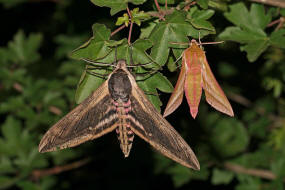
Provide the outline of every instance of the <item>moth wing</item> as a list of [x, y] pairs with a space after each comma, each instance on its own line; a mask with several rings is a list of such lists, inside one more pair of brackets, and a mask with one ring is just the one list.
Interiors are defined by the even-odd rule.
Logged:
[[202, 68], [203, 88], [205, 92], [206, 100], [210, 105], [219, 111], [226, 114], [230, 116], [234, 116], [234, 114], [231, 106], [228, 100], [223, 91], [216, 80], [213, 74], [207, 61], [206, 56], [204, 56], [202, 60]]
[[174, 89], [168, 102], [164, 112], [163, 117], [165, 117], [169, 115], [177, 109], [182, 102], [183, 98], [184, 86], [186, 74], [186, 70], [184, 54], [182, 57], [182, 65], [178, 79]]
[[168, 123], [148, 100], [144, 93], [137, 85], [134, 80], [131, 80], [132, 84], [132, 90], [131, 103], [130, 120], [130, 125], [134, 133], [152, 145], [154, 148], [167, 157], [187, 167], [197, 170], [201, 169], [199, 163], [194, 153], [190, 147], [172, 126]]
[[59, 121], [48, 130], [41, 140], [39, 147], [39, 152], [48, 152], [57, 150], [57, 148], [62, 149], [69, 147], [73, 147], [78, 145], [86, 141], [94, 139], [99, 137], [111, 131], [116, 128], [115, 124], [118, 120], [116, 112], [112, 110], [112, 104], [112, 100], [108, 92], [107, 81], [105, 81], [101, 86], [80, 104]]

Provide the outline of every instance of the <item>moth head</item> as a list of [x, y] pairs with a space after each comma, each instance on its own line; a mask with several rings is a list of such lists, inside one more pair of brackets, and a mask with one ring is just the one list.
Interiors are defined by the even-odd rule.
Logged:
[[118, 60], [116, 64], [116, 67], [117, 69], [122, 68], [126, 68], [126, 61], [124, 60]]
[[[131, 93], [132, 88], [131, 83], [129, 79], [128, 75], [124, 70], [119, 68], [117, 71], [112, 74], [108, 82], [108, 87], [111, 98], [115, 101], [120, 102], [127, 102]], [[122, 64], [125, 64], [125, 62], [122, 62]], [[118, 63], [120, 63], [119, 61]]]

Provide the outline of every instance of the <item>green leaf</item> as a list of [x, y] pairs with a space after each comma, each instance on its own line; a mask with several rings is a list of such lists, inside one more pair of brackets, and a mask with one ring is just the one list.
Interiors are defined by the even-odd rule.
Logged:
[[154, 45], [151, 52], [151, 55], [155, 61], [161, 65], [161, 66], [165, 64], [168, 58], [169, 52], [169, 48], [170, 42], [180, 42], [185, 43], [189, 42], [187, 36], [195, 36], [195, 34], [198, 38], [198, 31], [191, 26], [188, 22], [184, 21], [185, 19], [185, 14], [182, 12], [175, 11], [170, 15], [166, 16], [166, 20], [158, 23], [154, 28], [151, 33], [149, 37], [153, 44]]
[[111, 8], [110, 14], [113, 15], [119, 12], [120, 11], [124, 10], [128, 7], [128, 3], [131, 3], [137, 5], [142, 4], [147, 0], [91, 0], [91, 2], [98, 6], [103, 7], [103, 6]]
[[4, 5], [5, 8], [11, 8], [25, 2], [28, 2], [28, 0], [0, 0], [0, 3]]
[[271, 33], [270, 40], [271, 44], [278, 47], [283, 48], [285, 48], [285, 29], [281, 29], [276, 31], [275, 31]]
[[170, 4], [175, 4], [175, 0], [158, 0], [158, 3], [161, 4], [165, 4], [166, 1], [168, 3], [166, 4], [172, 5]]
[[249, 141], [249, 137], [247, 132], [243, 125], [238, 121], [234, 119], [228, 119], [224, 118], [217, 121], [211, 135], [211, 140], [213, 147], [221, 156], [226, 157], [235, 155], [243, 151], [247, 148]]
[[283, 16], [285, 16], [285, 8], [281, 8], [283, 9], [280, 9], [280, 14]]
[[23, 190], [40, 190], [42, 189], [35, 184], [29, 181], [20, 181], [17, 183], [17, 187], [18, 186]]
[[173, 91], [173, 87], [169, 80], [160, 73], [158, 72], [155, 74], [143, 81], [139, 81], [137, 82], [140, 88], [144, 91], [148, 98], [160, 113], [160, 107], [162, 104], [157, 94], [158, 94], [156, 89], [158, 89], [164, 92], [168, 92], [169, 93]]
[[132, 22], [136, 23], [139, 27], [141, 24], [141, 22], [146, 20], [150, 19], [150, 15], [146, 13], [143, 12], [145, 11], [139, 11], [139, 8], [136, 8], [131, 11], [132, 19], [131, 17]]
[[199, 6], [204, 9], [207, 9], [208, 7], [209, 0], [198, 0], [196, 1]]
[[40, 57], [39, 53], [37, 52], [41, 44], [42, 40], [42, 35], [40, 34], [31, 34], [27, 37], [26, 38], [23, 32], [24, 31], [19, 30], [16, 35], [15, 34], [13, 41], [8, 42], [9, 54], [13, 56], [12, 61], [17, 63], [20, 64], [26, 65], [30, 63], [37, 61]]
[[118, 26], [124, 24], [126, 24], [124, 25], [128, 27], [129, 21], [129, 17], [127, 13], [124, 13], [122, 17], [118, 17], [118, 18], [115, 24]]
[[264, 31], [264, 30], [267, 25], [271, 20], [271, 14], [265, 14], [265, 11], [263, 5], [253, 3], [249, 12], [243, 3], [237, 3], [230, 6], [231, 11], [224, 14], [227, 19], [238, 27], [228, 27], [218, 36], [224, 40], [230, 40], [238, 42], [245, 45], [241, 46], [241, 50], [247, 52], [247, 57], [250, 62], [254, 61], [267, 49], [270, 44], [270, 39]]
[[108, 54], [111, 50], [109, 47], [109, 43], [113, 42], [109, 40], [111, 32], [109, 28], [108, 30], [105, 25], [95, 23], [92, 27], [93, 33], [93, 37], [88, 41], [73, 51], [70, 56], [75, 59], [85, 58], [94, 59], [92, 60], [101, 59], [108, 55]]
[[0, 157], [0, 174], [5, 173], [11, 173], [15, 171], [15, 169], [12, 165], [12, 163], [11, 159], [10, 159], [7, 157], [3, 155], [1, 156]]
[[[251, 176], [243, 176], [243, 180], [236, 186], [235, 190], [260, 190], [261, 184], [261, 180], [259, 178], [255, 178]], [[243, 175], [242, 173], [241, 175]], [[239, 178], [241, 178], [240, 176]]]
[[139, 38], [141, 39], [148, 38], [150, 35], [152, 31], [158, 22], [158, 19], [153, 22], [148, 23], [148, 24], [147, 26], [143, 28], [142, 26], [141, 28], [140, 36]]
[[211, 31], [211, 33], [215, 33], [215, 29], [209, 21], [206, 21], [213, 16], [215, 12], [212, 10], [200, 10], [196, 7], [194, 7], [190, 9], [190, 11], [187, 16], [187, 21], [189, 21], [194, 27], [198, 29], [202, 29]]
[[233, 179], [234, 177], [234, 173], [229, 171], [222, 170], [215, 168], [213, 172], [212, 178], [211, 179], [211, 183], [215, 185], [225, 184], [225, 185], [230, 183]]
[[21, 125], [20, 121], [16, 120], [14, 117], [10, 116], [8, 116], [4, 124], [2, 125], [1, 130], [3, 135], [3, 139], [0, 139], [0, 153], [13, 156], [11, 155], [17, 155], [17, 151], [21, 150], [19, 139], [22, 133], [21, 129]]
[[209, 172], [206, 168], [202, 166], [200, 169], [200, 171], [195, 171], [178, 164], [175, 164], [167, 170], [167, 173], [171, 175], [174, 183], [174, 186], [177, 188], [187, 183], [192, 179], [206, 180], [208, 177], [209, 176]]
[[[89, 41], [82, 46], [75, 50], [72, 55], [74, 58], [87, 57], [91, 59], [96, 59], [97, 57], [98, 62], [107, 63], [111, 63], [119, 59], [123, 59], [130, 63], [130, 59], [131, 49], [132, 47], [132, 56], [134, 64], [145, 64], [153, 61], [146, 53], [146, 50], [152, 47], [152, 42], [149, 40], [138, 39], [137, 41], [133, 43], [131, 47], [128, 44], [126, 40], [121, 40], [115, 48], [109, 48], [110, 44], [116, 44], [116, 42], [109, 43], [109, 38], [110, 34], [106, 27], [102, 25], [94, 24], [93, 29], [94, 37]], [[147, 78], [142, 81], [138, 82], [138, 84], [146, 93], [150, 93], [148, 96], [149, 100], [153, 103], [158, 110], [160, 109], [161, 103], [157, 94], [156, 88], [157, 88], [165, 92], [171, 92], [173, 88], [170, 82], [164, 77], [159, 73], [157, 73], [152, 76]], [[81, 102], [95, 90], [101, 85], [104, 80], [102, 77], [97, 77], [88, 73], [85, 70], [82, 75], [77, 89], [75, 98], [77, 103]], [[106, 70], [108, 68], [99, 69], [95, 68], [94, 72], [98, 74], [108, 74], [111, 72]], [[154, 63], [149, 66], [146, 66], [146, 68], [153, 69], [157, 69], [161, 67]], [[101, 51], [100, 52], [96, 51], [97, 46], [93, 44], [100, 44], [101, 50], [104, 49], [101, 47], [106, 47], [105, 52]], [[91, 68], [94, 66], [86, 66], [86, 70]], [[115, 58], [115, 53], [117, 50], [117, 58]], [[107, 56], [98, 56], [97, 54], [105, 55]]]
[[278, 157], [276, 161], [275, 159], [275, 161], [271, 163], [271, 169], [273, 172], [277, 177], [278, 178], [282, 178], [280, 179], [284, 178], [285, 174], [285, 161], [282, 157]]
[[20, 180], [17, 178], [10, 177], [4, 176], [0, 176], [0, 189], [6, 189], [13, 185], [17, 180]]

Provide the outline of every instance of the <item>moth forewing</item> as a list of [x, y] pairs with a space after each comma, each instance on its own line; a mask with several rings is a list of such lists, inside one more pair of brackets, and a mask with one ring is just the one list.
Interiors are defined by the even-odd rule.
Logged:
[[231, 105], [228, 100], [226, 96], [221, 88], [218, 83], [213, 74], [207, 61], [206, 57], [204, 57], [203, 60], [203, 73], [202, 71], [203, 77], [203, 88], [205, 92], [206, 100], [210, 105], [219, 111], [226, 114], [230, 116], [234, 116], [234, 113], [232, 109]]
[[166, 107], [164, 112], [163, 117], [165, 117], [169, 115], [177, 109], [182, 102], [183, 99], [184, 85], [186, 74], [186, 64], [184, 54], [182, 56], [182, 63], [181, 69], [177, 82], [169, 100]]
[[134, 133], [143, 139], [154, 147], [158, 151], [167, 157], [187, 167], [197, 170], [201, 169], [199, 163], [193, 151], [180, 135], [176, 131], [161, 115], [149, 101], [142, 90], [138, 86], [132, 76], [129, 76], [130, 80], [132, 84], [132, 95], [131, 99], [132, 105], [132, 110], [130, 113], [130, 125]]
[[99, 137], [115, 129], [115, 122], [117, 122], [117, 118], [116, 113], [112, 112], [112, 111], [108, 105], [112, 101], [108, 93], [107, 83], [105, 81], [101, 86], [80, 104], [49, 129], [43, 137], [39, 145], [39, 152], [46, 152], [55, 151], [57, 148], [62, 149], [69, 147], [73, 147], [78, 145], [82, 143]]

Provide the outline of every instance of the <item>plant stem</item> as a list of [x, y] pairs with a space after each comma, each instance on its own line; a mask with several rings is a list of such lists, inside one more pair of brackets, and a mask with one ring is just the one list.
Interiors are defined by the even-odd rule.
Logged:
[[123, 25], [121, 26], [111, 33], [111, 36], [115, 35], [115, 34], [126, 27], [126, 25]]
[[127, 11], [130, 18], [130, 26], [129, 30], [128, 43], [130, 46], [131, 42], [131, 38], [133, 25], [131, 12], [130, 11], [128, 7], [127, 6]]
[[58, 174], [63, 172], [66, 171], [78, 168], [88, 163], [91, 160], [88, 158], [81, 160], [68, 164], [61, 166], [56, 166], [52, 168], [40, 170], [34, 170], [31, 177], [32, 179], [37, 180], [41, 178], [42, 177], [52, 175]]
[[267, 4], [273, 6], [282, 7], [280, 8], [285, 8], [285, 1], [283, 0], [250, 0], [252, 1], [260, 3]]
[[154, 0], [156, 6], [159, 13], [161, 12], [160, 6], [159, 5], [157, 1], [158, 0]]
[[[267, 170], [257, 169], [252, 169], [246, 168], [242, 166], [236, 164], [228, 163], [228, 162], [224, 164], [224, 167], [228, 170], [232, 171], [236, 173], [239, 173], [246, 174], [254, 176], [259, 177], [266, 179], [272, 180], [276, 179], [276, 175], [272, 172]], [[284, 179], [283, 180], [284, 182]]]

